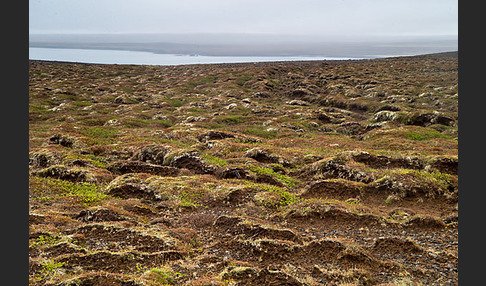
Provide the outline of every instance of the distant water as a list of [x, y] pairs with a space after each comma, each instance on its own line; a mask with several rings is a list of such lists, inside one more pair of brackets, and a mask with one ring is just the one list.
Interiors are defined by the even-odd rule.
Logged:
[[298, 57], [274, 56], [270, 57], [254, 56], [212, 56], [190, 55], [164, 54], [159, 54], [147, 52], [136, 51], [114, 50], [75, 49], [55, 48], [37, 48], [29, 47], [29, 59], [34, 60], [43, 60], [56, 61], [75, 62], [105, 64], [126, 64], [149, 65], [173, 65], [196, 64], [229, 63], [259, 62], [278, 61], [298, 61], [321, 60], [335, 60], [364, 59], [360, 58], [318, 57]]

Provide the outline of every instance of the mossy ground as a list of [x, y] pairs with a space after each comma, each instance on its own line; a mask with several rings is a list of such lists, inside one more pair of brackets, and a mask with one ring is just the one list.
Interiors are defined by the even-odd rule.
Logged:
[[[31, 285], [109, 284], [114, 285], [257, 285], [269, 284], [304, 285], [432, 285], [457, 285], [458, 107], [457, 53], [369, 60], [166, 66], [104, 65], [29, 61], [29, 276]], [[374, 116], [381, 111], [389, 111], [387, 117]], [[411, 244], [421, 251], [408, 251]]]

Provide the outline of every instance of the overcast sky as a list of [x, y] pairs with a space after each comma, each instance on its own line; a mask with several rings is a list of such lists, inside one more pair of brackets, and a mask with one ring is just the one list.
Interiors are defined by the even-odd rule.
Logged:
[[29, 32], [33, 34], [38, 33], [253, 33], [318, 35], [322, 36], [343, 35], [347, 37], [383, 35], [458, 35], [458, 0], [452, 0], [136, 0], [29, 0]]

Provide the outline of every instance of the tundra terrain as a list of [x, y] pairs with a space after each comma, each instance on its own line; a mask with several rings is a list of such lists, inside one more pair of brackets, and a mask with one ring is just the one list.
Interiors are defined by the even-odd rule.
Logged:
[[457, 52], [366, 60], [256, 63], [168, 66], [108, 65], [36, 61], [29, 61], [29, 280], [31, 285], [401, 285], [458, 285], [458, 61]]

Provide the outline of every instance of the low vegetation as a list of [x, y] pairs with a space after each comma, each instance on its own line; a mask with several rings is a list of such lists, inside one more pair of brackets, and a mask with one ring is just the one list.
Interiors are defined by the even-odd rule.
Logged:
[[106, 65], [29, 61], [29, 277], [31, 285], [421, 285], [458, 285], [458, 97], [457, 52], [431, 55], [364, 60], [168, 66]]

